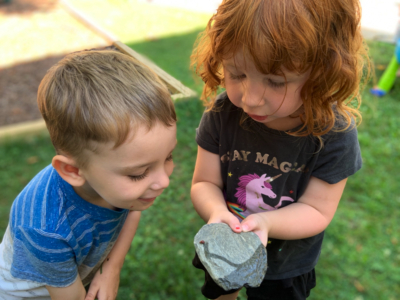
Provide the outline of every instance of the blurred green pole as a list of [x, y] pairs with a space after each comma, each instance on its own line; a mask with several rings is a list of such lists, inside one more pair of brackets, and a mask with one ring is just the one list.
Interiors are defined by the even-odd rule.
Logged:
[[382, 91], [388, 92], [391, 88], [396, 78], [396, 73], [399, 67], [396, 56], [393, 56], [389, 64], [384, 73], [379, 81], [378, 86]]

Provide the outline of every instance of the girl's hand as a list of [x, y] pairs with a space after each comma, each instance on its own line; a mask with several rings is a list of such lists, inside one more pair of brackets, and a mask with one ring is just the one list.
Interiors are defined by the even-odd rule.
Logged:
[[242, 231], [241, 225], [239, 221], [232, 213], [227, 210], [219, 210], [213, 212], [210, 217], [207, 224], [216, 223], [226, 223], [234, 232], [239, 233]]
[[242, 221], [241, 225], [243, 232], [247, 232], [251, 231], [255, 233], [260, 239], [263, 245], [266, 246], [268, 241], [268, 234], [269, 232], [267, 218], [266, 220], [265, 214], [256, 213], [249, 216]]
[[105, 260], [102, 266], [96, 273], [90, 285], [89, 289], [85, 298], [85, 300], [92, 300], [96, 299], [101, 300], [115, 300], [117, 296], [120, 278], [120, 269], [116, 268], [111, 264], [107, 263], [107, 260]]

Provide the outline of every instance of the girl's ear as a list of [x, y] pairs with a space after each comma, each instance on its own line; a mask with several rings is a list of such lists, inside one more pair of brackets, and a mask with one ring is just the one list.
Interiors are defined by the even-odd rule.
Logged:
[[77, 186], [82, 186], [85, 182], [85, 178], [82, 176], [79, 168], [75, 166], [76, 164], [75, 160], [69, 157], [62, 155], [57, 155], [53, 157], [52, 161], [52, 165], [54, 168], [62, 178], [72, 186], [79, 187]]

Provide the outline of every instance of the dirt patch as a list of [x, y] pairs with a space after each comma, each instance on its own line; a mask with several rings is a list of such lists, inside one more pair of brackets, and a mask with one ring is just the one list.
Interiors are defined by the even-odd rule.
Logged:
[[1, 13], [11, 15], [11, 14], [20, 15], [26, 13], [31, 13], [37, 11], [47, 11], [53, 9], [57, 2], [56, 0], [23, 0], [19, 1], [11, 0], [7, 1], [3, 0], [0, 0], [0, 9]]
[[36, 100], [36, 95], [39, 83], [49, 68], [63, 57], [61, 55], [56, 57], [50, 57], [45, 59], [27, 63], [24, 63], [0, 70], [0, 126], [26, 121], [40, 119], [41, 115], [37, 107]]
[[40, 119], [41, 116], [37, 108], [36, 97], [38, 85], [48, 69], [68, 53], [80, 50], [107, 46], [108, 42], [74, 18], [56, 0], [12, 0], [8, 4], [0, 0], [0, 44], [2, 44], [0, 58], [0, 126], [8, 125], [26, 121]]

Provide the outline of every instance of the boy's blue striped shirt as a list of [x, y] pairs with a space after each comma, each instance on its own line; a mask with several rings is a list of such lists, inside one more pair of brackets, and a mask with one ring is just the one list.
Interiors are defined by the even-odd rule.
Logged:
[[79, 274], [84, 284], [89, 283], [102, 262], [113, 246], [128, 214], [128, 210], [115, 211], [94, 205], [84, 200], [76, 194], [72, 187], [60, 177], [52, 166], [48, 166], [37, 175], [16, 198], [11, 208], [9, 226], [10, 231], [13, 242], [11, 273], [16, 278], [38, 282], [47, 285], [62, 287], [70, 285]]

